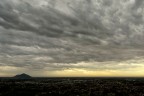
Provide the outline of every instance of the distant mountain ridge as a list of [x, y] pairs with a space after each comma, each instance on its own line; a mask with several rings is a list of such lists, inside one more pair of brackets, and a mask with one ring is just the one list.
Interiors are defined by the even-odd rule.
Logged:
[[29, 79], [33, 78], [29, 75], [24, 73], [16, 75], [15, 74], [14, 78], [19, 79]]

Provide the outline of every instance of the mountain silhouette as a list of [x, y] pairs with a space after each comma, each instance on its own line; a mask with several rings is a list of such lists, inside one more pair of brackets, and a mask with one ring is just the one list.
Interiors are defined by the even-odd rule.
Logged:
[[14, 77], [14, 78], [19, 79], [31, 79], [32, 77], [24, 73], [23, 74], [19, 74], [15, 76]]

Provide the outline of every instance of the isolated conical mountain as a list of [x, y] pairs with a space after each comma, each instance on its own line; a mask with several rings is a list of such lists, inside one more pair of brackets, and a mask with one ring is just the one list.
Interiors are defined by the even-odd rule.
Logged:
[[27, 74], [23, 73], [24, 74], [19, 74], [15, 76], [14, 77], [14, 78], [21, 79], [30, 79], [32, 77]]

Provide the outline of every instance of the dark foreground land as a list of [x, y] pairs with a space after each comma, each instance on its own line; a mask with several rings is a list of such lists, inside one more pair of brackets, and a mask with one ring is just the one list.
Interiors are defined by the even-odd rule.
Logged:
[[144, 96], [144, 78], [40, 78], [22, 79], [18, 79], [4, 78], [0, 78], [0, 96]]

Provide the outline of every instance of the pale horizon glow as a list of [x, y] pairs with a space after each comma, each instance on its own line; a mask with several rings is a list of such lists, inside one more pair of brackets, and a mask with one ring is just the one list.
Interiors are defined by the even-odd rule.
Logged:
[[[18, 67], [6, 66], [0, 66], [0, 69], [3, 73], [0, 74], [1, 77], [7, 77], [5, 76], [12, 77], [16, 75], [15, 73], [22, 74], [20, 73], [25, 73], [32, 76], [33, 77], [144, 77], [144, 66], [143, 62], [144, 60], [136, 60], [139, 62], [137, 62], [133, 60], [130, 60], [126, 62], [122, 62], [118, 64], [113, 66], [113, 63], [117, 63], [115, 62], [104, 62], [100, 64], [104, 66], [98, 66], [97, 64], [101, 62], [93, 62], [89, 63], [83, 62], [76, 64], [72, 64], [66, 65], [67, 67], [71, 65], [72, 65], [78, 68], [67, 68], [57, 71], [47, 71], [48, 67], [47, 67], [42, 70], [33, 70], [34, 69], [28, 70], [25, 68]], [[109, 63], [110, 64], [105, 64], [105, 63]], [[89, 67], [93, 67], [93, 69], [91, 68]], [[98, 69], [96, 68], [97, 66], [98, 68]], [[117, 68], [119, 69], [114, 69]], [[63, 65], [62, 63], [61, 65]], [[130, 63], [130, 67], [129, 65]]]

